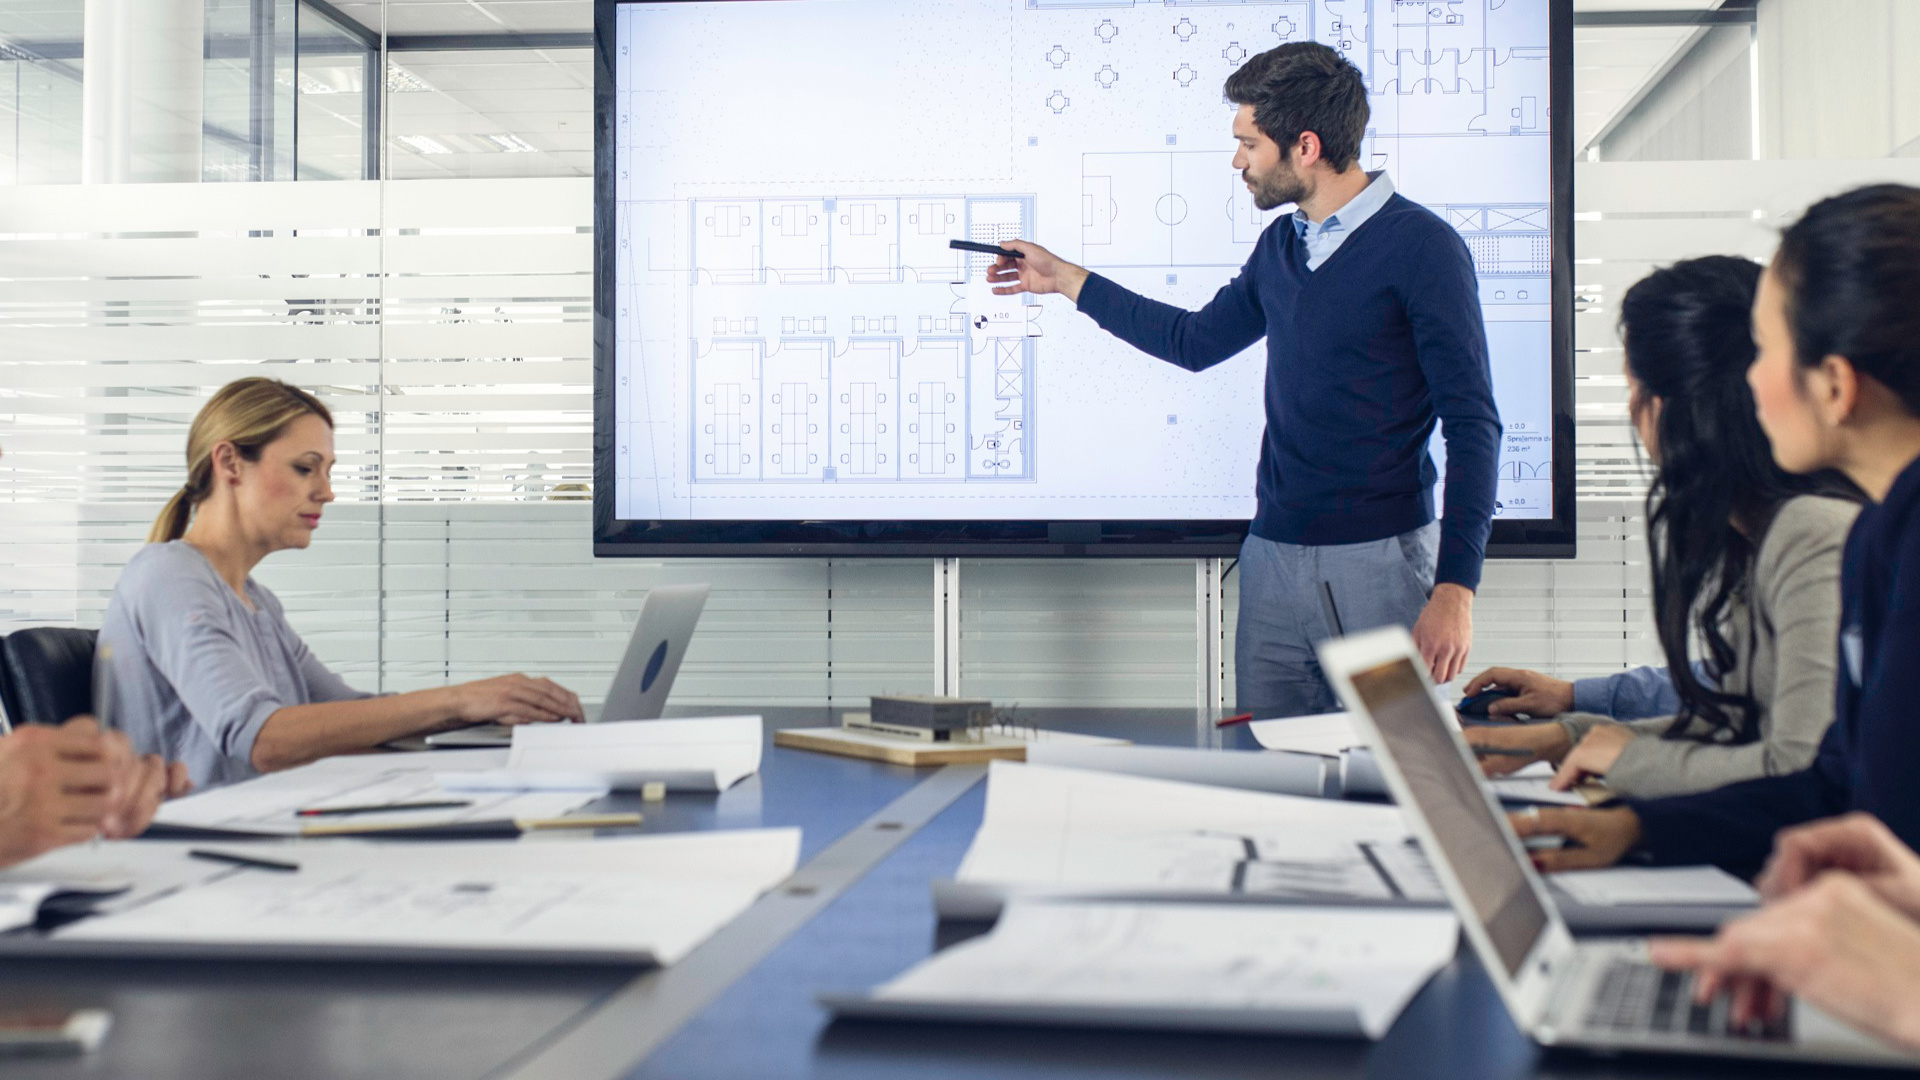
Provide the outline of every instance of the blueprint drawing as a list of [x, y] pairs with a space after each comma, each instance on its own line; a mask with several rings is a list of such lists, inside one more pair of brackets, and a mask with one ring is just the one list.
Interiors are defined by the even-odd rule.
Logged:
[[1265, 343], [1197, 376], [1154, 360], [1104, 333], [1062, 297], [994, 296], [982, 280], [990, 257], [951, 250], [947, 241], [1029, 239], [1153, 299], [1197, 309], [1238, 272], [1262, 234], [1293, 209], [1258, 210], [1235, 169], [1223, 80], [1252, 54], [1289, 41], [1320, 40], [1344, 52], [1365, 75], [1373, 113], [1361, 160], [1457, 229], [1475, 260], [1503, 424], [1499, 515], [1551, 515], [1549, 132], [1546, 4], [1525, 0], [749, 0], [743, 3], [622, 3], [616, 20], [616, 515], [624, 519], [1233, 519], [1251, 516], [1261, 428]]

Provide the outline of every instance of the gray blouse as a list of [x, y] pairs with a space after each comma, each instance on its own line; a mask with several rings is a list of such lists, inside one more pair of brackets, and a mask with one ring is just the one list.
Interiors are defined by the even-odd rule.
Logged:
[[[1637, 736], [1623, 748], [1605, 781], [1614, 792], [1632, 797], [1651, 798], [1697, 792], [1756, 777], [1796, 772], [1810, 765], [1833, 718], [1840, 596], [1839, 579], [1846, 538], [1860, 507], [1849, 501], [1804, 495], [1783, 503], [1761, 543], [1748, 584], [1748, 605], [1732, 611], [1725, 632], [1736, 653], [1734, 665], [1719, 682], [1724, 689], [1749, 693], [1759, 705], [1757, 740], [1733, 745], [1708, 739], [1700, 724], [1677, 740], [1662, 737], [1673, 724], [1673, 715], [1634, 720], [1624, 724]], [[1575, 743], [1608, 717], [1572, 712], [1557, 719]]]
[[289, 624], [274, 593], [249, 578], [245, 585], [251, 608], [227, 585], [200, 551], [181, 540], [142, 547], [125, 567], [108, 606], [100, 635], [100, 646], [111, 649], [111, 660], [99, 677], [111, 680], [114, 719], [142, 753], [156, 753], [187, 764], [196, 786], [206, 788], [257, 776], [251, 757], [254, 743], [268, 716], [287, 706], [370, 697], [352, 688], [315, 658]]

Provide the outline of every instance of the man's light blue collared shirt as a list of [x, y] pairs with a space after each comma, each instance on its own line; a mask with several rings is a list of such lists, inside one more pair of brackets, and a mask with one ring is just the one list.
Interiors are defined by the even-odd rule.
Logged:
[[1305, 242], [1308, 254], [1307, 269], [1314, 272], [1332, 255], [1350, 234], [1376, 213], [1396, 191], [1384, 169], [1368, 173], [1371, 183], [1344, 206], [1317, 224], [1309, 221], [1304, 212], [1298, 210], [1291, 216], [1297, 236]]

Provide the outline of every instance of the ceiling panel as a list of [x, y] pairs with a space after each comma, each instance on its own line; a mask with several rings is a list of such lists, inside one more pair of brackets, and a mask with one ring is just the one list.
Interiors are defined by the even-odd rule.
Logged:
[[1721, 0], [1575, 0], [1574, 9], [1576, 13], [1632, 11], [1703, 11], [1714, 10], [1721, 6]]
[[436, 34], [482, 34], [554, 32], [591, 32], [593, 20], [592, 0], [390, 0], [385, 5], [371, 0], [345, 0], [334, 5], [371, 30], [380, 30], [383, 6], [386, 32], [391, 35]]
[[[444, 136], [453, 154], [423, 155], [395, 146], [394, 159], [432, 158], [432, 175], [523, 175], [539, 166], [565, 173], [591, 170], [591, 59], [588, 50], [537, 50], [409, 51], [391, 55], [391, 62], [416, 76], [427, 89], [389, 95], [389, 134]], [[1694, 27], [1578, 27], [1575, 32], [1575, 146], [1583, 148], [1693, 39]], [[588, 0], [338, 0], [335, 5], [365, 26], [398, 35], [588, 32], [594, 7]], [[84, 0], [0, 0], [0, 38], [15, 40], [76, 40], [81, 33]], [[350, 93], [359, 89], [357, 66], [337, 58], [312, 59], [302, 89]], [[1721, 6], [1719, 0], [1576, 0], [1576, 12], [1710, 10]], [[325, 128], [327, 139], [346, 141], [358, 116], [354, 101], [307, 99], [335, 117]], [[511, 154], [484, 136], [514, 135], [536, 150]], [[77, 112], [55, 124], [76, 129], [66, 134], [77, 142]], [[242, 0], [219, 0], [211, 6], [224, 11]], [[217, 80], [209, 73], [210, 98], [219, 97]]]
[[0, 39], [35, 42], [44, 41], [78, 41], [82, 35], [83, 7], [81, 0], [0, 0]]
[[1583, 151], [1596, 136], [1680, 50], [1690, 44], [1698, 30], [1690, 27], [1579, 27], [1575, 29], [1575, 151]]

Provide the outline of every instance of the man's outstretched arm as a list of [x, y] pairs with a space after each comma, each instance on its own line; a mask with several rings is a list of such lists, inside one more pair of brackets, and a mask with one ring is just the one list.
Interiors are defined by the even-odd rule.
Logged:
[[1192, 371], [1201, 371], [1240, 353], [1265, 335], [1265, 318], [1257, 298], [1251, 273], [1244, 269], [1201, 310], [1194, 312], [1142, 297], [1097, 274], [1058, 257], [1040, 245], [1014, 239], [1001, 245], [1024, 253], [1022, 258], [1000, 256], [986, 275], [996, 295], [1059, 293], [1069, 298], [1104, 329], [1144, 352]]

